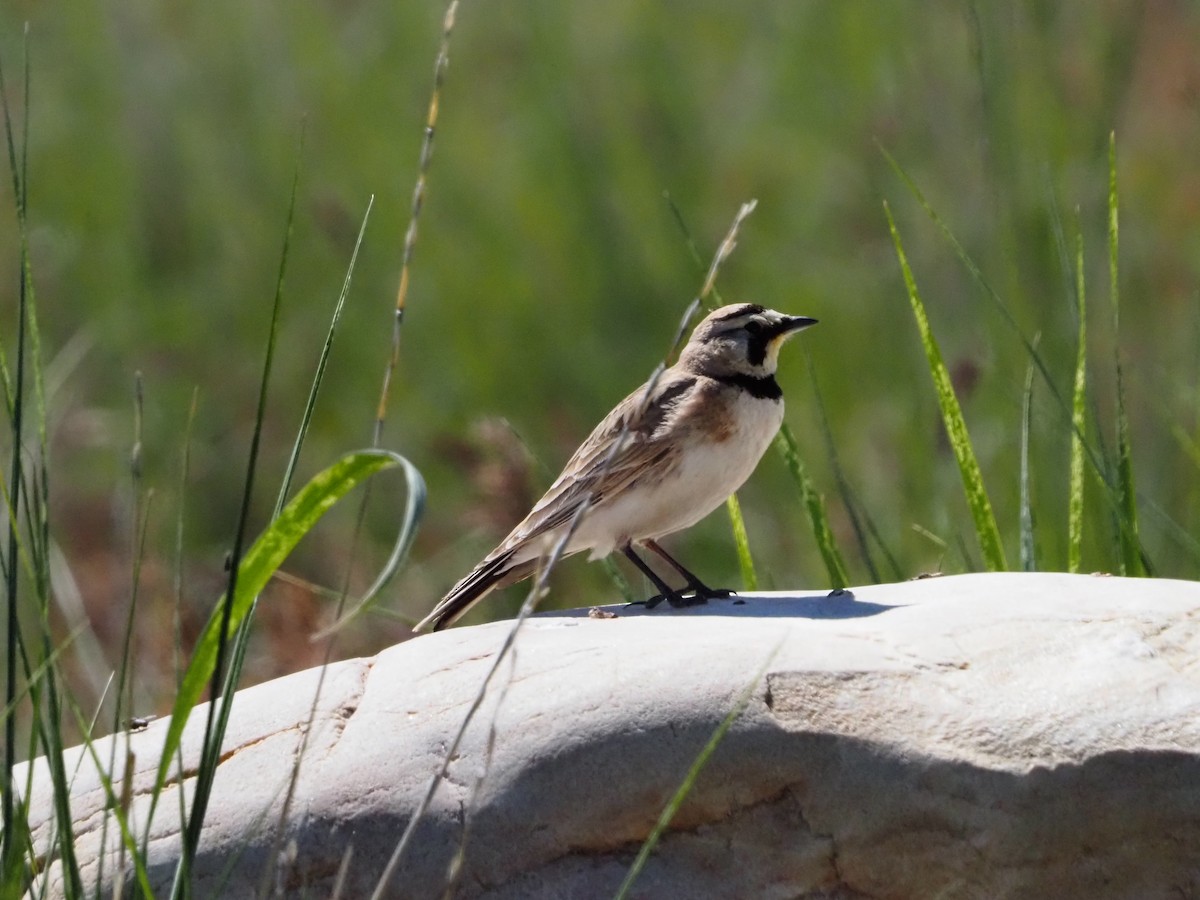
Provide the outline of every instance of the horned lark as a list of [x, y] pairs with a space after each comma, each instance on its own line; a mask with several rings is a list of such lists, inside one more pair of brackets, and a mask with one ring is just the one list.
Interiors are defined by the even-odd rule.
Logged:
[[[645, 385], [631, 393], [592, 432], [533, 510], [472, 572], [456, 584], [415, 630], [440, 629], [456, 620], [491, 591], [531, 576], [540, 559], [571, 525], [574, 514], [589, 497], [591, 502], [565, 549], [565, 555], [587, 550], [594, 561], [619, 549], [661, 592], [645, 602], [651, 608], [665, 599], [673, 606], [690, 605], [732, 593], [709, 588], [659, 546], [657, 539], [693, 525], [714, 510], [749, 477], [780, 426], [784, 412], [781, 390], [775, 378], [779, 348], [789, 336], [816, 323], [816, 319], [786, 315], [752, 304], [734, 304], [713, 311], [694, 330], [677, 363], [662, 374], [647, 399]], [[636, 543], [658, 555], [687, 583], [683, 589], [672, 588], [633, 551]], [[619, 440], [622, 447], [612, 456], [613, 443]]]

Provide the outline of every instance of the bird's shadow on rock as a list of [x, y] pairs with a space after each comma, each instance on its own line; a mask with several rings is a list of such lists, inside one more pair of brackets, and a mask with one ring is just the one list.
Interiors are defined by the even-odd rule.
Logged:
[[641, 603], [620, 604], [598, 607], [550, 611], [539, 614], [538, 618], [548, 617], [593, 618], [686, 617], [789, 618], [824, 619], [828, 620], [861, 618], [880, 614], [899, 607], [858, 601], [851, 590], [839, 590], [823, 594], [753, 593], [735, 594], [728, 598], [714, 599], [692, 606], [673, 608], [662, 604], [651, 610]]

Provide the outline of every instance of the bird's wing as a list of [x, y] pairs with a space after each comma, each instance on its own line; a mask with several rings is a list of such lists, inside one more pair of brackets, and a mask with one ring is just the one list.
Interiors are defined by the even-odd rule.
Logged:
[[[660, 379], [649, 402], [644, 402], [645, 385], [630, 394], [598, 425], [566, 464], [563, 471], [526, 518], [515, 528], [498, 550], [510, 548], [540, 536], [570, 521], [588, 496], [595, 507], [633, 484], [649, 469], [661, 474], [672, 466], [679, 449], [678, 442], [666, 439], [677, 413], [689, 407], [699, 387], [697, 377], [669, 369]], [[622, 446], [610, 460], [613, 444], [624, 435]]]
[[[419, 631], [431, 626], [435, 631], [453, 622], [492, 590], [528, 577], [537, 561], [517, 558], [520, 545], [540, 537], [571, 520], [588, 496], [597, 505], [636, 481], [650, 466], [660, 471], [674, 464], [670, 458], [679, 451], [676, 442], [664, 439], [673, 429], [673, 421], [699, 401], [697, 377], [668, 369], [655, 386], [653, 398], [645, 403], [645, 385], [629, 396], [604, 419], [570, 459], [563, 472], [530, 513], [472, 572], [462, 579], [414, 630]], [[608, 461], [613, 443], [625, 433], [623, 447]]]

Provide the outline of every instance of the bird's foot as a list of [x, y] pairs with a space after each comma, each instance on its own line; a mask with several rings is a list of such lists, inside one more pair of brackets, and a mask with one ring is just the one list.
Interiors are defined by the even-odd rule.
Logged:
[[634, 601], [633, 605], [640, 605], [645, 606], [648, 610], [652, 610], [666, 600], [671, 607], [676, 608], [691, 605], [690, 600], [692, 598], [685, 597], [682, 593], [674, 591], [669, 591], [652, 596], [642, 601]]
[[735, 591], [727, 589], [713, 589], [703, 585], [684, 591], [671, 591], [658, 594], [638, 603], [649, 609], [653, 609], [665, 600], [673, 608], [684, 608], [706, 604], [709, 599], [727, 599], [735, 594]]
[[736, 591], [729, 589], [713, 589], [705, 586], [701, 586], [695, 590], [694, 595], [701, 602], [711, 599], [727, 599], [735, 595]]
[[686, 594], [684, 593], [679, 593], [672, 597], [666, 597], [673, 608], [684, 608], [706, 604], [710, 595], [699, 593]]

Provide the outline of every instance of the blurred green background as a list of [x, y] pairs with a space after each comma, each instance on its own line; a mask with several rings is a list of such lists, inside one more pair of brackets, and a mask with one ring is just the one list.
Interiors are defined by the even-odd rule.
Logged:
[[[1027, 356], [1020, 340], [886, 162], [884, 147], [918, 184], [1028, 335], [1038, 334], [1058, 390], [1069, 398], [1076, 329], [1072, 248], [1081, 233], [1087, 258], [1092, 405], [1104, 444], [1113, 445], [1113, 332], [1104, 230], [1109, 132], [1116, 131], [1121, 207], [1121, 340], [1145, 545], [1159, 575], [1196, 578], [1200, 490], [1195, 449], [1200, 378], [1200, 11], [1188, 2], [947, 3], [712, 2], [465, 2], [454, 34], [385, 443], [410, 457], [429, 480], [429, 506], [411, 564], [388, 589], [386, 608], [419, 617], [516, 522], [600, 416], [651, 372], [702, 279], [664, 195], [677, 204], [706, 262], [743, 200], [760, 201], [717, 285], [726, 301], [746, 299], [822, 320], [782, 355], [790, 421], [858, 583], [867, 580], [837, 489], [808, 366], [815, 373], [840, 467], [899, 564], [885, 578], [977, 566], [978, 552], [882, 210], [889, 201], [959, 393], [1011, 559], [1016, 561], [1020, 415]], [[79, 641], [95, 672], [114, 660], [130, 593], [133, 492], [153, 491], [137, 636], [145, 702], [159, 708], [170, 684], [174, 528], [183, 509], [185, 635], [195, 634], [218, 594], [239, 503], [269, 312], [301, 130], [307, 133], [255, 522], [267, 517], [368, 197], [377, 197], [302, 474], [370, 441], [443, 9], [440, 3], [94, 0], [68, 3], [7, 0], [0, 8], [0, 54], [18, 126], [28, 125], [31, 241], [52, 407], [54, 531], [64, 551], [59, 592], [73, 579], [96, 635]], [[763, 586], [821, 591], [828, 581], [784, 465], [771, 453], [741, 495]], [[1032, 462], [1041, 567], [1064, 568], [1068, 428], [1044, 381], [1035, 380]], [[320, 661], [307, 635], [330, 616], [331, 603], [305, 587], [280, 583], [262, 605], [248, 678], [254, 681]], [[299, 578], [337, 587], [350, 563], [355, 510], [348, 503], [306, 541], [287, 569]], [[737, 561], [723, 512], [672, 543], [706, 581], [737, 586]], [[365, 587], [392, 539], [401, 489], [381, 484], [350, 581]], [[18, 245], [9, 179], [2, 180], [0, 299], [6, 347], [15, 328]], [[573, 560], [557, 571], [550, 603], [591, 605], [617, 596], [603, 568]], [[1084, 569], [1115, 566], [1105, 502], [1090, 480]], [[376, 615], [343, 637], [338, 654], [370, 653], [408, 634], [405, 625]], [[145, 381], [142, 481], [135, 488], [129, 471], [136, 371]], [[199, 392], [187, 493], [177, 487], [192, 391]], [[22, 30], [28, 22], [32, 105], [22, 108]], [[481, 618], [516, 608], [520, 588], [480, 608]]]

